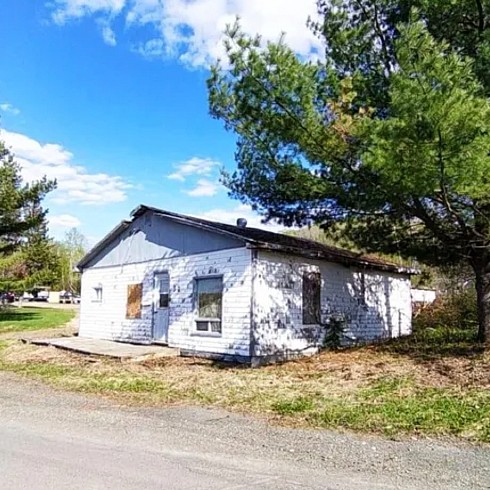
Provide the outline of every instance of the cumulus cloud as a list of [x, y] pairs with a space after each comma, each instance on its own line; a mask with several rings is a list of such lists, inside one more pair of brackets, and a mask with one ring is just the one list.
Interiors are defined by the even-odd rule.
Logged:
[[210, 158], [205, 158], [193, 157], [193, 158], [175, 165], [174, 164], [175, 171], [167, 176], [168, 179], [184, 182], [188, 177], [201, 176], [210, 176], [220, 165], [220, 163]]
[[77, 203], [87, 205], [100, 205], [124, 201], [127, 197], [125, 192], [133, 186], [119, 176], [109, 175], [105, 173], [91, 173], [84, 167], [73, 163], [73, 154], [58, 144], [47, 143], [43, 144], [23, 134], [2, 130], [0, 133], [0, 137], [15, 155], [17, 161], [22, 167], [23, 178], [27, 181], [38, 180], [45, 175], [51, 179], [56, 179], [59, 187], [50, 196], [51, 201], [59, 203]]
[[16, 115], [20, 114], [20, 110], [9, 103], [4, 103], [0, 104], [0, 109], [2, 112], [9, 113], [15, 115]]
[[80, 226], [81, 222], [77, 217], [67, 214], [62, 214], [60, 215], [48, 215], [49, 227], [52, 228], [72, 228]]
[[264, 229], [269, 231], [278, 232], [285, 229], [284, 226], [272, 222], [264, 224], [261, 217], [256, 212], [255, 213], [249, 205], [241, 204], [231, 209], [217, 208], [198, 214], [194, 214], [193, 216], [217, 222], [235, 225], [238, 218], [245, 218], [247, 221], [247, 226], [250, 227]]
[[207, 179], [199, 179], [196, 186], [192, 189], [184, 192], [191, 197], [209, 197], [213, 196], [217, 194], [219, 188], [218, 184]]
[[320, 47], [320, 42], [306, 26], [307, 18], [316, 16], [316, 0], [71, 0], [57, 0], [47, 3], [54, 21], [60, 24], [66, 23], [69, 19], [92, 16], [108, 19], [123, 18], [126, 27], [149, 27], [154, 34], [145, 39], [139, 39], [135, 44], [134, 50], [146, 56], [167, 57], [176, 58], [189, 66], [207, 66], [224, 54], [222, 42], [224, 30], [227, 24], [232, 24], [238, 15], [243, 31], [251, 35], [260, 34], [264, 41], [277, 41], [282, 33], [286, 33], [285, 40], [297, 53], [305, 57], [317, 57]]

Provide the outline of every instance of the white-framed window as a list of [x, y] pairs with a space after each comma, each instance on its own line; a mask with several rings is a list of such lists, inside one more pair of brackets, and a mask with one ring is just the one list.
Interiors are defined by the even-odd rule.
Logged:
[[102, 284], [99, 283], [93, 287], [93, 301], [96, 302], [102, 302], [103, 296], [103, 289]]
[[201, 277], [195, 279], [196, 320], [196, 332], [221, 334], [222, 330], [222, 315], [223, 293], [223, 276], [216, 276], [214, 277]]

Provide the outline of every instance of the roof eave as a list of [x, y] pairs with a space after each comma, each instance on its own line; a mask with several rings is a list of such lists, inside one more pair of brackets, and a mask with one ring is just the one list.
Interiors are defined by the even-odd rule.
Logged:
[[344, 264], [343, 265], [389, 272], [406, 275], [416, 275], [421, 272], [417, 269], [400, 266], [393, 264], [379, 263], [367, 260], [350, 258], [345, 256], [339, 255], [329, 254], [325, 252], [317, 251], [311, 251], [304, 249], [298, 249], [281, 245], [275, 245], [267, 243], [262, 243], [256, 242], [247, 244], [248, 248], [267, 250], [281, 252], [312, 259], [323, 260], [334, 263]]

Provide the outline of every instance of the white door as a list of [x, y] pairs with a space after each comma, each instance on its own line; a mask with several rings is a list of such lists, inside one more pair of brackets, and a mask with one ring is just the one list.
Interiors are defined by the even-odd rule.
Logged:
[[169, 312], [169, 276], [168, 272], [160, 272], [154, 274], [154, 291], [153, 314], [153, 340], [160, 342], [168, 342]]

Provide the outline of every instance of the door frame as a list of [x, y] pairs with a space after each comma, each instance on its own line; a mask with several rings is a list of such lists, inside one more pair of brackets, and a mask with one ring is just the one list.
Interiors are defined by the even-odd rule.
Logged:
[[[170, 295], [170, 273], [168, 269], [163, 269], [161, 270], [157, 270], [153, 272], [152, 289], [152, 342], [156, 343], [160, 343], [167, 344], [168, 342], [169, 323]], [[159, 299], [159, 291], [156, 290], [156, 276], [160, 275], [165, 273], [168, 277], [168, 291], [169, 301], [167, 309], [168, 314], [167, 325], [167, 331], [166, 340], [158, 339], [155, 338], [155, 326], [156, 314], [158, 309], [157, 306]]]

